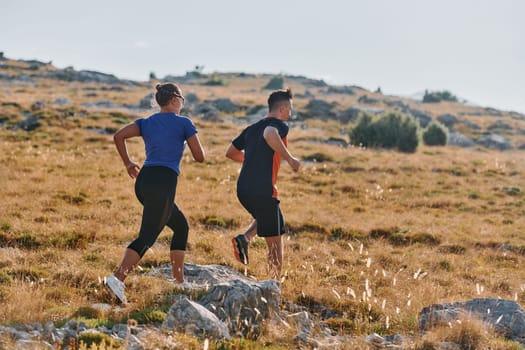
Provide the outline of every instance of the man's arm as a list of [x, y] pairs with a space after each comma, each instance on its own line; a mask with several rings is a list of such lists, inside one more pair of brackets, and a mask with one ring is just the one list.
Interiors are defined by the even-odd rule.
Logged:
[[267, 126], [264, 131], [263, 136], [268, 145], [278, 154], [287, 161], [290, 166], [294, 171], [298, 171], [300, 166], [300, 162], [297, 158], [293, 157], [284, 144], [276, 128], [271, 126]]
[[242, 163], [244, 160], [244, 152], [240, 150], [239, 150], [232, 144], [231, 143], [226, 152], [226, 157], [234, 161]]

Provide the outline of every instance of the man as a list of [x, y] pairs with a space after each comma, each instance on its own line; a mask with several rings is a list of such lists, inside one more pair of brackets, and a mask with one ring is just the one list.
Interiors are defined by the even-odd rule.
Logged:
[[268, 264], [270, 275], [275, 279], [280, 280], [283, 255], [283, 249], [282, 236], [285, 232], [283, 215], [279, 207], [279, 200], [276, 185], [277, 175], [282, 159], [286, 161], [294, 171], [299, 171], [300, 161], [287, 150], [287, 136], [289, 128], [285, 122], [290, 118], [293, 106], [292, 101], [293, 97], [291, 89], [273, 91], [268, 98], [268, 113], [266, 117], [244, 129], [231, 143], [226, 153], [226, 157], [243, 164], [237, 183], [237, 195], [240, 202], [243, 206], [252, 216], [254, 220], [243, 234], [239, 234], [232, 239], [235, 256], [239, 262], [248, 265], [248, 243], [256, 235], [265, 238], [268, 250]]

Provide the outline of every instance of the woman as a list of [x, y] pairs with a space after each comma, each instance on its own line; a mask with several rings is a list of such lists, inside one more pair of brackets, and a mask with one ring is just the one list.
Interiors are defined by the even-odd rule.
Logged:
[[[177, 283], [182, 284], [184, 280], [184, 257], [189, 228], [186, 218], [174, 202], [178, 176], [180, 172], [180, 162], [187, 142], [194, 159], [198, 162], [203, 162], [205, 157], [195, 126], [189, 118], [179, 115], [181, 109], [184, 104], [184, 98], [180, 88], [176, 85], [171, 83], [157, 84], [155, 98], [160, 107], [160, 112], [145, 118], [138, 119], [119, 130], [114, 136], [115, 145], [130, 177], [136, 178], [135, 187], [136, 196], [143, 206], [142, 221], [138, 237], [126, 249], [120, 265], [115, 273], [105, 278], [105, 283], [113, 293], [123, 303], [127, 302], [124, 292], [124, 281], [128, 274], [154, 243], [160, 233], [166, 225], [173, 230], [173, 235], [170, 248], [170, 257], [173, 277]], [[141, 136], [145, 144], [146, 159], [142, 168], [131, 160], [126, 145], [126, 139]]]

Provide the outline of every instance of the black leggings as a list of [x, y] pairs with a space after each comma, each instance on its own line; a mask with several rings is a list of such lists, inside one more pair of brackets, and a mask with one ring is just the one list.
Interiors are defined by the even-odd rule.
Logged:
[[173, 230], [173, 234], [170, 247], [170, 250], [185, 250], [188, 237], [189, 226], [185, 216], [174, 203], [178, 176], [176, 172], [169, 168], [160, 166], [142, 167], [136, 180], [135, 187], [135, 192], [138, 199], [143, 205], [143, 212], [142, 221], [138, 238], [127, 247], [137, 252], [141, 258], [154, 243], [161, 232], [166, 225]]

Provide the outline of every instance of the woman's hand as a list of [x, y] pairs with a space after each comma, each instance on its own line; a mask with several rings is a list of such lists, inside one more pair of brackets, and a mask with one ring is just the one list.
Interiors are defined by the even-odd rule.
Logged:
[[138, 175], [140, 171], [140, 166], [137, 164], [131, 161], [130, 161], [126, 164], [126, 168], [128, 173], [131, 178], [136, 178]]

